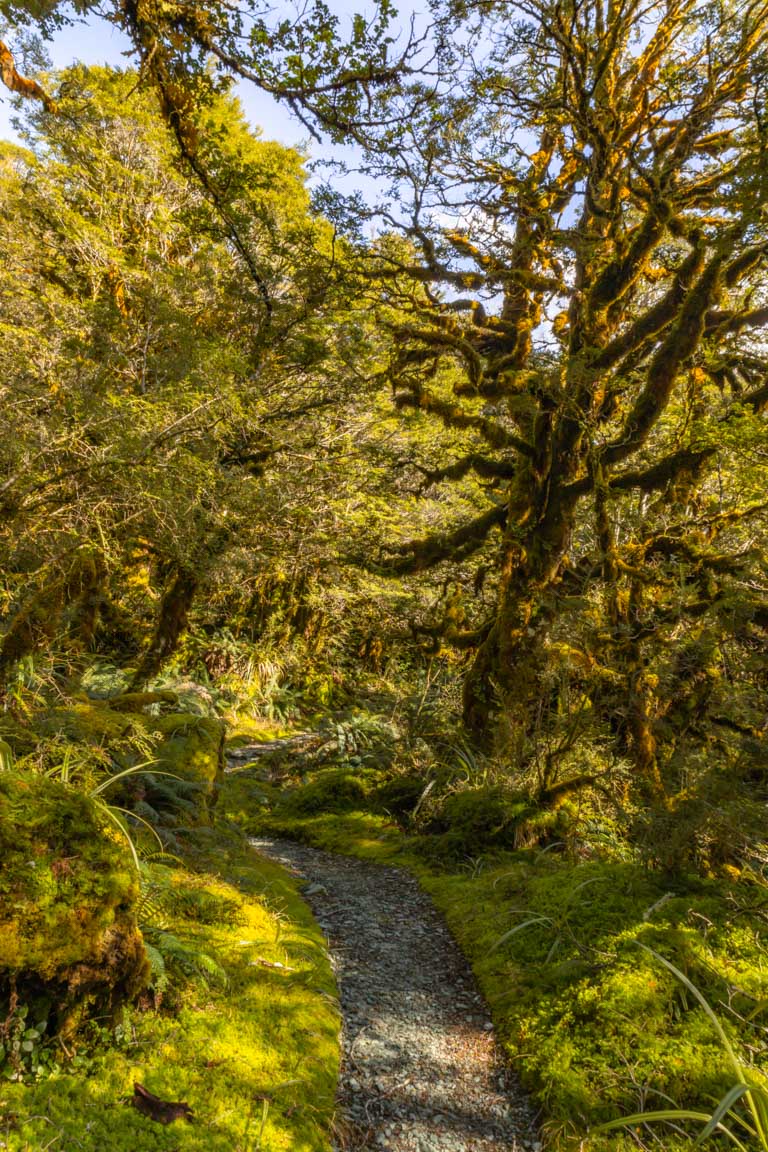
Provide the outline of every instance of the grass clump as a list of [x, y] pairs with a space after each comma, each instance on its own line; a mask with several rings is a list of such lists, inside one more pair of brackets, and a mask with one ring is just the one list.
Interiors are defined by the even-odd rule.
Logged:
[[607, 1123], [599, 1131], [603, 1132], [640, 1125], [672, 1125], [679, 1129], [681, 1125], [698, 1124], [700, 1128], [695, 1143], [699, 1145], [713, 1135], [724, 1135], [740, 1150], [745, 1149], [745, 1140], [765, 1152], [768, 1148], [768, 1075], [743, 1051], [739, 1051], [732, 1042], [722, 1022], [700, 990], [682, 971], [651, 949], [646, 950], [671, 973], [690, 994], [706, 1015], [718, 1040], [734, 1081], [711, 1112], [698, 1112], [691, 1109], [663, 1108], [653, 1111], [646, 1111]]

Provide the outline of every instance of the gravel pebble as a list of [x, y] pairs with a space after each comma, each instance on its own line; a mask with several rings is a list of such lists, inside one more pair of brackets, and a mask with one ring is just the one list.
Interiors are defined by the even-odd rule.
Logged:
[[256, 839], [253, 847], [308, 881], [303, 891], [326, 935], [339, 989], [343, 1021], [343, 1061], [339, 1086], [335, 1149], [340, 1152], [387, 1148], [397, 1152], [528, 1152], [540, 1146], [532, 1108], [509, 1070], [503, 1067], [495, 1048], [492, 1026], [468, 965], [429, 898], [407, 872], [325, 852], [287, 841]]

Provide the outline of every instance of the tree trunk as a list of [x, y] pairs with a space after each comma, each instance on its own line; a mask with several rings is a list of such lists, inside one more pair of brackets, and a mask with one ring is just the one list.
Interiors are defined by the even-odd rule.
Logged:
[[198, 576], [187, 569], [180, 568], [166, 588], [161, 603], [155, 631], [148, 647], [142, 658], [130, 685], [129, 691], [135, 691], [155, 676], [177, 648], [180, 640], [187, 627], [189, 612], [199, 585]]
[[[518, 489], [510, 501], [510, 515], [504, 538], [498, 606], [494, 625], [478, 652], [464, 683], [463, 712], [465, 726], [481, 746], [490, 747], [497, 735], [495, 721], [498, 713], [504, 713], [519, 739], [524, 739], [531, 731], [542, 690], [541, 675], [546, 661], [544, 647], [547, 630], [554, 611], [557, 579], [570, 540], [573, 521], [574, 502], [562, 499], [562, 492], [544, 496], [550, 486], [535, 483], [532, 497], [523, 503]], [[544, 504], [543, 514], [535, 515], [539, 504]], [[528, 526], [521, 534], [521, 524]]]

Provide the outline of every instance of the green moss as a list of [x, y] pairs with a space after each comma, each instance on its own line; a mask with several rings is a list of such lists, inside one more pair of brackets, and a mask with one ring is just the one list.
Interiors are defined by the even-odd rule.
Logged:
[[263, 779], [260, 769], [245, 766], [227, 773], [226, 786], [221, 792], [217, 809], [219, 814], [234, 821], [242, 828], [248, 828], [254, 815], [270, 807], [279, 797], [280, 789]]
[[[223, 827], [196, 830], [187, 869], [173, 874], [180, 893], [170, 926], [188, 945], [214, 957], [226, 973], [227, 983], [190, 979], [178, 989], [178, 1012], [168, 1014], [132, 1009], [123, 1026], [124, 1044], [101, 1051], [91, 1059], [87, 1075], [65, 1073], [35, 1085], [7, 1084], [2, 1091], [5, 1120], [0, 1131], [8, 1152], [39, 1152], [53, 1137], [62, 1152], [218, 1152], [250, 1149], [265, 1152], [321, 1152], [329, 1148], [338, 1060], [338, 1020], [334, 985], [322, 936], [285, 871], [251, 851], [241, 837]], [[188, 1101], [194, 1111], [194, 1123], [177, 1121], [165, 1128], [126, 1104], [136, 1081], [164, 1099]]]
[[401, 774], [393, 777], [383, 783], [376, 789], [375, 798], [376, 805], [389, 813], [402, 824], [407, 824], [423, 795], [428, 782], [421, 776]]
[[[587, 859], [534, 849], [512, 852], [486, 846], [505, 827], [533, 842], [552, 835], [561, 814], [511, 810], [501, 796], [484, 813], [478, 791], [460, 794], [442, 808], [442, 818], [455, 826], [431, 836], [406, 836], [384, 817], [362, 812], [283, 818], [279, 806], [252, 818], [252, 828], [305, 841], [322, 848], [409, 867], [432, 896], [473, 967], [491, 1009], [499, 1038], [542, 1113], [545, 1134], [552, 1147], [565, 1149], [600, 1122], [672, 1099], [679, 1105], [709, 1106], [730, 1086], [731, 1077], [707, 1016], [662, 966], [634, 943], [639, 940], [679, 964], [727, 1019], [730, 1032], [763, 1051], [758, 1019], [749, 1026], [742, 1021], [768, 994], [764, 959], [767, 930], [761, 911], [764, 891], [759, 883], [681, 877], [674, 884], [633, 861], [601, 857], [594, 847]], [[472, 859], [440, 858], [433, 849], [458, 833], [482, 853]], [[613, 1133], [590, 1140], [593, 1150], [636, 1147], [631, 1136]], [[664, 1130], [664, 1148], [684, 1147], [682, 1139]]]
[[227, 746], [233, 749], [247, 746], [251, 744], [275, 740], [292, 735], [292, 730], [276, 722], [265, 718], [252, 716], [240, 713], [225, 714], [224, 718], [228, 726]]
[[34, 717], [34, 730], [38, 738], [64, 737], [74, 743], [107, 747], [120, 744], [141, 722], [138, 717], [123, 715], [114, 712], [104, 703], [84, 700], [73, 702], [70, 707], [47, 710]]
[[[136, 799], [145, 801], [150, 807], [140, 813], [145, 816], [161, 811], [167, 823], [169, 811], [173, 813], [172, 822], [191, 824], [209, 820], [223, 778], [225, 725], [221, 721], [183, 712], [156, 716], [122, 709], [126, 696], [117, 697], [118, 710], [113, 710], [110, 701], [75, 700], [69, 707], [44, 711], [33, 718], [30, 728], [13, 729], [12, 748], [32, 752], [48, 766], [55, 767], [71, 747], [75, 752], [79, 778], [94, 783], [107, 773], [150, 760], [157, 771], [154, 780], [150, 771], [142, 778], [125, 779], [108, 793], [111, 801], [133, 808]], [[132, 694], [130, 705], [162, 695], [170, 698], [173, 694]], [[184, 783], [175, 797], [173, 782], [159, 773], [169, 773]]]
[[362, 781], [348, 770], [330, 769], [316, 774], [312, 780], [304, 786], [282, 794], [279, 806], [280, 813], [289, 817], [311, 815], [320, 812], [331, 812], [338, 813], [352, 811], [364, 807], [367, 791]]
[[299, 818], [285, 818], [267, 813], [251, 819], [247, 825], [253, 834], [267, 834], [308, 843], [328, 851], [349, 852], [367, 859], [391, 862], [393, 857], [402, 855], [403, 838], [398, 830], [387, 817], [360, 812], [344, 814], [320, 814], [313, 817]]
[[448, 860], [477, 855], [491, 847], [514, 847], [516, 825], [530, 811], [531, 805], [524, 800], [513, 801], [501, 787], [484, 787], [453, 792], [445, 797], [426, 830], [438, 834], [435, 840], [422, 840], [423, 851], [438, 859]]
[[716, 1003], [734, 992], [734, 967], [740, 954], [741, 1011], [768, 992], [768, 978], [762, 970], [762, 929], [753, 921], [737, 948], [728, 920], [728, 891], [693, 881], [670, 895], [661, 880], [634, 865], [599, 861], [576, 863], [523, 853], [476, 876], [421, 876], [469, 957], [493, 1009], [499, 1032], [525, 1083], [545, 1109], [551, 1134], [581, 1133], [592, 1124], [638, 1109], [643, 1084], [653, 1093], [665, 1093], [681, 1104], [707, 1105], [729, 1086], [729, 1075], [719, 1045], [703, 1013], [654, 959], [631, 944], [638, 939], [673, 958]]
[[44, 993], [49, 997], [60, 1027], [72, 1027], [86, 1007], [110, 1008], [139, 992], [146, 982], [148, 967], [136, 921], [137, 875], [127, 848], [87, 796], [43, 775], [11, 769], [0, 773], [0, 969], [0, 1000], [15, 986], [20, 995]]
[[225, 727], [221, 721], [189, 714], [171, 714], [158, 717], [146, 717], [144, 722], [149, 733], [160, 738], [154, 752], [158, 770], [169, 772], [188, 782], [198, 786], [201, 800], [201, 816], [210, 811], [216, 802], [223, 777]]

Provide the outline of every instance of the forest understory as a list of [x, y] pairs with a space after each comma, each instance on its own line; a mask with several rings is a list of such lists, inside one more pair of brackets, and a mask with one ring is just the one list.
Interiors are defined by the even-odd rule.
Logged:
[[[370, 940], [386, 954], [394, 889], [411, 892], [410, 949], [443, 918], [483, 994], [500, 1054], [525, 1096], [522, 1148], [768, 1148], [768, 659], [768, 344], [768, 4], [694, 0], [433, 0], [421, 15], [382, 4], [353, 19], [317, 0], [292, 16], [254, 0], [230, 2], [0, 0], [0, 80], [14, 111], [14, 141], [0, 142], [0, 330], [4, 355], [0, 452], [0, 1148], [13, 1152], [112, 1148], [154, 1152], [323, 1152], [399, 1132], [350, 1127], [348, 1064], [337, 1100], [340, 1014], [327, 942], [290, 876], [248, 843], [281, 841], [333, 877], [332, 915], [354, 935], [368, 876], [386, 906]], [[118, 64], [51, 66], [47, 51], [81, 22], [112, 30], [127, 47]], [[306, 144], [290, 148], [250, 125], [239, 98], [250, 86], [289, 110]], [[442, 1110], [431, 1133], [413, 1124], [401, 1141], [452, 1149]], [[425, 1061], [452, 1013], [424, 1008]], [[454, 1125], [469, 1152], [481, 1129], [469, 1106]], [[347, 1033], [356, 1015], [341, 984]]]

